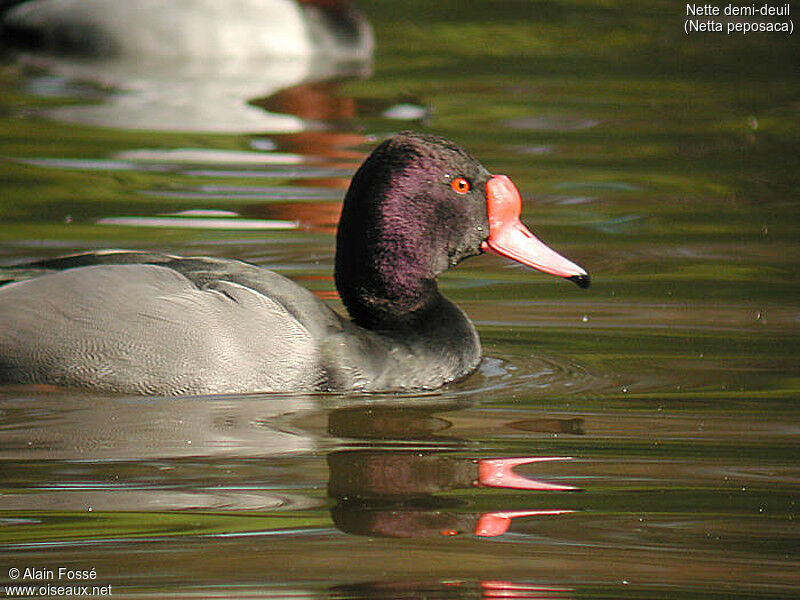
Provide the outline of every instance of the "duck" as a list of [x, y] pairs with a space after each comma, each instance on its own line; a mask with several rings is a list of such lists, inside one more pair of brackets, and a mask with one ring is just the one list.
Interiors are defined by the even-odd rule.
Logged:
[[32, 73], [47, 73], [46, 82], [62, 81], [65, 92], [91, 84], [101, 102], [61, 104], [38, 108], [36, 114], [55, 121], [126, 130], [244, 134], [249, 133], [297, 133], [311, 126], [305, 119], [286, 111], [272, 112], [254, 104], [256, 100], [302, 84], [367, 77], [371, 73], [374, 38], [368, 18], [347, 0], [173, 0], [167, 3], [150, 0], [9, 0], [0, 6], [0, 42], [21, 65], [33, 67]]
[[371, 58], [374, 47], [373, 31], [366, 17], [349, 0], [229, 0], [223, 3], [212, 0], [176, 0], [166, 3], [155, 0], [12, 0], [2, 16], [3, 41], [12, 46], [23, 46], [46, 52], [95, 58], [132, 57], [141, 60], [249, 60], [267, 57], [307, 57], [312, 55], [338, 61], [365, 61]]
[[0, 286], [0, 382], [19, 384], [40, 384], [105, 393], [170, 396], [263, 392], [392, 392], [435, 389], [465, 378], [477, 368], [483, 355], [477, 330], [466, 314], [438, 290], [437, 276], [466, 259], [489, 251], [586, 288], [591, 281], [586, 270], [545, 245], [520, 220], [522, 202], [519, 191], [508, 176], [494, 175], [459, 145], [433, 134], [405, 131], [381, 141], [356, 171], [344, 198], [336, 236], [334, 283], [347, 314], [341, 314], [302, 286], [268, 269], [238, 260], [209, 257], [184, 257], [140, 251], [104, 250], [43, 260], [13, 268]]

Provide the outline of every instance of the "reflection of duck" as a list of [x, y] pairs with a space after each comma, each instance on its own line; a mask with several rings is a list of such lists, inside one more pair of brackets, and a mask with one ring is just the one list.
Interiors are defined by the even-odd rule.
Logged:
[[[344, 408], [325, 408], [326, 401], [315, 396], [289, 395], [219, 397], [211, 403], [208, 398], [152, 398], [144, 402], [129, 398], [90, 396], [60, 392], [39, 393], [33, 402], [20, 404], [17, 392], [7, 398], [0, 393], [0, 414], [7, 414], [5, 426], [0, 432], [0, 457], [15, 466], [6, 475], [11, 483], [23, 476], [34, 488], [27, 493], [0, 495], [0, 509], [78, 510], [150, 510], [201, 509], [282, 511], [303, 509], [320, 511], [314, 522], [327, 525], [328, 507], [335, 526], [350, 534], [393, 537], [452, 536], [462, 534], [490, 537], [503, 534], [518, 519], [571, 513], [576, 499], [560, 494], [553, 497], [569, 506], [523, 509], [542, 492], [575, 491], [548, 465], [564, 457], [474, 458], [463, 454], [464, 449], [475, 445], [446, 433], [453, 425], [449, 415], [467, 406], [462, 401], [436, 399], [420, 406], [418, 397], [405, 406], [393, 399], [383, 407], [351, 397]], [[327, 490], [331, 503], [306, 490], [322, 484], [321, 454], [327, 453]], [[97, 485], [98, 475], [109, 461], [115, 464], [113, 484]], [[83, 464], [70, 470], [69, 484], [60, 486], [64, 461]], [[31, 474], [24, 464], [45, 457], [50, 465]], [[230, 484], [231, 468], [242, 485], [209, 485], [215, 477]], [[357, 449], [349, 449], [345, 438], [356, 439]], [[123, 466], [132, 455], [139, 458], [127, 469]], [[504, 494], [495, 495], [487, 488], [504, 488]], [[547, 481], [531, 478], [540, 472]]]
[[329, 453], [328, 460], [330, 471], [329, 494], [335, 497], [346, 497], [350, 499], [389, 498], [413, 498], [422, 495], [456, 489], [479, 487], [509, 488], [536, 491], [572, 491], [576, 489], [572, 486], [550, 483], [518, 475], [513, 469], [518, 466], [557, 460], [566, 460], [568, 457], [534, 457], [491, 459], [472, 459], [440, 452], [354, 450]]
[[46, 51], [100, 57], [134, 56], [140, 58], [175, 59], [249, 59], [265, 57], [302, 57], [317, 55], [340, 61], [368, 61], [374, 48], [370, 23], [346, 0], [230, 0], [223, 2], [212, 0], [179, 0], [166, 3], [152, 0], [28, 0], [9, 10], [3, 19], [5, 37]]
[[336, 526], [345, 533], [384, 537], [421, 537], [471, 534], [481, 537], [493, 537], [506, 533], [514, 518], [565, 514], [573, 511], [561, 509], [478, 511], [470, 508], [472, 501], [462, 490], [494, 488], [544, 492], [578, 491], [573, 486], [534, 479], [516, 472], [517, 467], [569, 459], [557, 457], [472, 458], [441, 449], [442, 445], [456, 446], [463, 441], [442, 434], [453, 424], [438, 413], [458, 407], [434, 406], [425, 407], [357, 407], [339, 409], [329, 414], [328, 429], [332, 434], [365, 442], [375, 440], [414, 440], [435, 443], [436, 450], [374, 448], [370, 449], [348, 449], [331, 452], [327, 456], [329, 470], [328, 495], [336, 502], [330, 512]]
[[573, 511], [556, 509], [534, 510], [510, 510], [476, 513], [468, 511], [463, 500], [435, 495], [452, 490], [480, 487], [498, 487], [539, 491], [572, 491], [578, 488], [521, 477], [512, 470], [515, 466], [553, 460], [563, 460], [563, 457], [535, 457], [500, 459], [472, 459], [438, 452], [362, 450], [334, 452], [327, 455], [330, 472], [328, 494], [338, 501], [331, 512], [338, 528], [351, 534], [392, 537], [421, 537], [470, 533], [483, 537], [494, 537], [507, 532], [513, 518], [563, 514]]
[[348, 190], [338, 231], [335, 276], [338, 291], [353, 320], [344, 319], [305, 289], [270, 271], [233, 260], [175, 257], [132, 252], [98, 252], [42, 262], [37, 266], [52, 272], [0, 287], [0, 379], [23, 383], [48, 383], [117, 392], [168, 394], [316, 390], [384, 390], [434, 388], [472, 373], [480, 361], [481, 349], [476, 330], [464, 313], [440, 294], [434, 278], [465, 258], [490, 250], [540, 270], [588, 285], [588, 273], [539, 242], [520, 222], [521, 199], [516, 188], [506, 176], [494, 176], [460, 148], [444, 139], [406, 132], [381, 144], [361, 166]]
[[419, 507], [376, 506], [359, 502], [346, 501], [338, 504], [330, 510], [335, 526], [347, 534], [375, 537], [418, 538], [423, 537], [454, 536], [466, 534], [473, 534], [479, 537], [496, 537], [506, 533], [510, 526], [513, 518], [551, 516], [574, 512], [569, 510], [531, 510], [490, 512], [481, 514], [451, 510], [447, 510], [447, 505], [434, 505], [423, 508]]
[[428, 581], [424, 580], [372, 581], [338, 585], [330, 589], [329, 597], [338, 598], [373, 600], [389, 600], [427, 598], [434, 598], [438, 600], [473, 600], [522, 599], [531, 600], [564, 599], [573, 597], [571, 589], [557, 586], [545, 585], [537, 585], [533, 583], [501, 580], [486, 580], [482, 581], [449, 579], [445, 581]]

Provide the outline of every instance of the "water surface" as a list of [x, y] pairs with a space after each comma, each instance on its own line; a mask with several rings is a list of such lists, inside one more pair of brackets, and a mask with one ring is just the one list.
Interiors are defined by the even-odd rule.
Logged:
[[[348, 177], [378, 140], [405, 127], [445, 135], [464, 145], [493, 172], [509, 174], [525, 196], [524, 219], [541, 238], [592, 272], [593, 286], [587, 291], [492, 256], [473, 258], [442, 277], [441, 288], [476, 321], [487, 356], [476, 375], [444, 390], [417, 395], [256, 395], [173, 399], [112, 397], [9, 387], [0, 390], [0, 579], [9, 584], [8, 569], [96, 569], [97, 583], [134, 597], [493, 598], [790, 598], [800, 589], [800, 528], [798, 524], [800, 413], [797, 153], [800, 116], [796, 36], [684, 37], [680, 10], [670, 3], [508, 2], [372, 3], [364, 7], [376, 31], [378, 49], [372, 70], [329, 81], [312, 78], [234, 88], [251, 100], [242, 132], [197, 130], [197, 124], [132, 130], [131, 99], [115, 96], [97, 82], [27, 65], [10, 55], [0, 70], [0, 265], [108, 247], [242, 258], [286, 274], [341, 310], [331, 279], [335, 224]], [[476, 485], [481, 462], [504, 457], [549, 458], [516, 467], [519, 476], [573, 490], [526, 490]], [[162, 88], [167, 99], [187, 90]]]

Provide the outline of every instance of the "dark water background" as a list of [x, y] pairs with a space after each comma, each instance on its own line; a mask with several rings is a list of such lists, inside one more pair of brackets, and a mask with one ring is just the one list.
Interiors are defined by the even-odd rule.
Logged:
[[[384, 136], [408, 127], [444, 135], [464, 145], [493, 172], [509, 174], [524, 194], [524, 219], [544, 240], [591, 271], [594, 285], [587, 291], [488, 255], [473, 259], [442, 277], [441, 286], [477, 322], [487, 356], [478, 374], [455, 386], [418, 396], [258, 396], [168, 399], [125, 398], [7, 388], [0, 390], [0, 578], [9, 584], [9, 568], [97, 570], [97, 584], [113, 586], [113, 595], [184, 598], [791, 598], [800, 594], [800, 449], [800, 287], [797, 274], [800, 189], [800, 51], [796, 35], [683, 35], [684, 5], [671, 2], [380, 2], [362, 3], [378, 38], [372, 74], [330, 81], [299, 80], [243, 87], [254, 107], [278, 116], [239, 133], [199, 133], [177, 121], [156, 132], [116, 129], [107, 123], [128, 122], [129, 98], [97, 83], [7, 57], [0, 71], [0, 265], [108, 247], [242, 258], [284, 273], [339, 307], [332, 281], [333, 234], [344, 187], [362, 157]], [[558, 458], [517, 467], [526, 478], [578, 488], [569, 492], [505, 489], [474, 485], [480, 461], [503, 457]], [[226, 109], [166, 75], [153, 87], [203, 118]], [[495, 537], [474, 534], [490, 521], [509, 528]]]

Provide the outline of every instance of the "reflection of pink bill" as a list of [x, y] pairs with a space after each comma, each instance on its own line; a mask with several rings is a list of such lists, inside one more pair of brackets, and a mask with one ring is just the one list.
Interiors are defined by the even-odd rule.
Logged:
[[[480, 459], [479, 464], [479, 471], [478, 484], [489, 487], [497, 487], [541, 491], [576, 491], [580, 489], [573, 486], [550, 483], [521, 476], [514, 472], [513, 468], [517, 466], [539, 462], [569, 460], [573, 457], [519, 457], [515, 458], [491, 459]], [[474, 535], [482, 537], [493, 537], [501, 535], [507, 531], [513, 518], [524, 517], [566, 514], [575, 511], [560, 509], [550, 510], [525, 510], [492, 512], [481, 515], [475, 528]]]
[[503, 534], [509, 529], [512, 518], [524, 517], [558, 515], [572, 513], [576, 511], [570, 510], [553, 509], [555, 510], [530, 510], [506, 511], [486, 513], [480, 517], [474, 531], [475, 535], [481, 537], [495, 537]]
[[535, 585], [506, 581], [481, 581], [480, 584], [483, 591], [483, 598], [526, 598], [530, 599], [563, 598], [563, 594], [575, 591], [573, 589], [560, 587]]
[[520, 476], [513, 471], [514, 467], [530, 463], [569, 460], [573, 457], [520, 457], [518, 458], [490, 459], [480, 459], [479, 464], [479, 472], [478, 483], [484, 486], [509, 488], [542, 491], [575, 491], [579, 489], [573, 486], [549, 483]]

